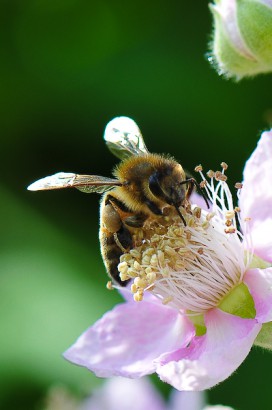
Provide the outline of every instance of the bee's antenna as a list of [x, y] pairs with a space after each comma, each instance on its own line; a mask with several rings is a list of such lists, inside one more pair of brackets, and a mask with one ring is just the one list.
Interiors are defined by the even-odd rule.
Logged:
[[174, 204], [174, 206], [178, 214], [182, 220], [184, 224], [185, 227], [187, 225], [185, 220], [179, 209], [178, 205]]

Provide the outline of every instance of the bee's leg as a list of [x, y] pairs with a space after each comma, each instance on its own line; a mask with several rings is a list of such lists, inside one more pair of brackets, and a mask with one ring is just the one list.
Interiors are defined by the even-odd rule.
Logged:
[[142, 227], [144, 223], [148, 216], [140, 213], [138, 214], [134, 214], [136, 215], [129, 216], [123, 220], [125, 224], [131, 227], [138, 228]]
[[144, 201], [147, 206], [150, 210], [150, 211], [156, 215], [163, 215], [163, 213], [161, 209], [152, 201], [146, 198], [145, 197]]
[[120, 276], [118, 269], [118, 265], [120, 262], [120, 257], [124, 253], [117, 244], [113, 234], [109, 232], [102, 228], [100, 228], [100, 236], [99, 234], [100, 239], [101, 251], [102, 257], [108, 274], [113, 280], [113, 282], [117, 283], [122, 286], [126, 286], [129, 281], [121, 281]]
[[131, 248], [132, 244], [131, 234], [128, 230], [124, 225], [125, 220], [122, 220], [119, 214], [118, 209], [125, 212], [129, 212], [127, 206], [118, 199], [112, 195], [110, 194], [105, 196], [104, 202], [104, 206], [101, 212], [103, 212], [103, 216], [101, 213], [101, 220], [104, 225], [109, 232], [113, 233], [115, 241], [124, 254], [127, 250]]
[[106, 195], [105, 199], [105, 203], [106, 205], [110, 203], [110, 204], [114, 204], [116, 207], [124, 212], [130, 212], [130, 211], [126, 205], [121, 201], [117, 198], [111, 194], [110, 193]]
[[132, 239], [131, 234], [127, 228], [124, 225], [117, 211], [112, 204], [108, 197], [110, 195], [106, 195], [103, 200], [101, 206], [101, 212], [100, 217], [101, 221], [100, 226], [100, 237], [101, 251], [104, 263], [108, 273], [112, 278], [122, 286], [126, 285], [127, 281], [121, 281], [119, 274], [118, 267], [121, 255], [123, 254], [132, 247]]
[[113, 233], [114, 239], [116, 243], [122, 252], [123, 253], [121, 254], [126, 253], [131, 249], [132, 245], [132, 239], [131, 234], [127, 228], [122, 224], [122, 226], [118, 232]]
[[[123, 219], [123, 222], [127, 225], [131, 227], [135, 227], [135, 228], [144, 226], [143, 225], [143, 224], [147, 218], [147, 215], [140, 213], [139, 213], [127, 217]], [[124, 203], [112, 195], [108, 194], [105, 202], [108, 206], [108, 204], [112, 204], [116, 205], [116, 207], [125, 212], [131, 212]], [[157, 209], [155, 211], [160, 213], [161, 215], [161, 210]], [[146, 201], [150, 202], [152, 201], [150, 201], [146, 199]], [[154, 206], [156, 206], [155, 203]]]

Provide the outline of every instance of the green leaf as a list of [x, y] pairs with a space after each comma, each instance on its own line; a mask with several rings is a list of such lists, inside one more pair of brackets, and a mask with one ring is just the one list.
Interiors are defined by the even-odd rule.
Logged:
[[[0, 408], [5, 396], [11, 397], [11, 390], [18, 386], [24, 387], [24, 382], [45, 390], [56, 383], [66, 385], [85, 393], [99, 382], [94, 376], [64, 360], [62, 354], [87, 327], [91, 325], [119, 299], [117, 292], [108, 292], [105, 287], [107, 280], [107, 276], [100, 260], [100, 255], [81, 242], [79, 238], [73, 237], [58, 228], [28, 206], [24, 201], [1, 186], [1, 194], [3, 218], [1, 227], [2, 231], [0, 252], [1, 260], [0, 291], [0, 326], [2, 336], [0, 354]], [[101, 279], [96, 278], [99, 272]]]

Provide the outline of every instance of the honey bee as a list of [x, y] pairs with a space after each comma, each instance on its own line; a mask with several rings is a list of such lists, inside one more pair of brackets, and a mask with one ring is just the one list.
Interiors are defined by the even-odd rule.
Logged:
[[[148, 152], [141, 133], [136, 123], [128, 117], [118, 117], [110, 121], [106, 127], [104, 135], [105, 142], [112, 153], [122, 161], [113, 172], [114, 178], [110, 178], [94, 175], [80, 175], [72, 173], [60, 172], [36, 181], [27, 188], [32, 191], [61, 189], [66, 188], [75, 188], [86, 193], [96, 193], [103, 194], [100, 209], [100, 230], [99, 235], [102, 257], [109, 276], [116, 282], [122, 286], [126, 285], [125, 281], [120, 280], [118, 268], [121, 255], [133, 248], [133, 233], [135, 229], [142, 228], [147, 219], [164, 215], [164, 209], [170, 206], [176, 211], [185, 225], [186, 223], [180, 209], [187, 203], [193, 191], [195, 186], [202, 192], [198, 184], [194, 178], [187, 178], [186, 174], [181, 165], [171, 157]], [[208, 206], [207, 198], [202, 194]]]

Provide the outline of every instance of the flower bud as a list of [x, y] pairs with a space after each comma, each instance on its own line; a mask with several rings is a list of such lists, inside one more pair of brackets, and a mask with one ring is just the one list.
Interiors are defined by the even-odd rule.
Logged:
[[210, 61], [215, 67], [220, 75], [222, 74], [228, 78], [233, 77], [238, 80], [244, 77], [272, 71], [272, 0], [216, 0], [210, 6], [214, 19], [214, 30], [211, 45]]

